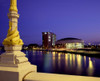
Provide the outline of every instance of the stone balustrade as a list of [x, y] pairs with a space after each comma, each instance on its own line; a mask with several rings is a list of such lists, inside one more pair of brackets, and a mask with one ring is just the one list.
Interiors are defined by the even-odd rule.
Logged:
[[31, 72], [33, 73], [28, 73], [30, 74], [26, 75], [26, 77], [24, 77], [24, 81], [100, 81], [100, 78], [96, 77], [93, 77], [81, 76], [68, 75], [58, 74], [54, 74], [44, 73], [40, 73], [36, 72], [38, 73]]

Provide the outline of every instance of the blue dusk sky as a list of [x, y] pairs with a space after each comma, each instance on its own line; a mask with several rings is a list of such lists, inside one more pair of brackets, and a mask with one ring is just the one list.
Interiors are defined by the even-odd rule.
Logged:
[[[57, 40], [63, 38], [69, 37], [73, 37], [83, 39], [86, 43], [90, 42], [91, 43], [96, 43], [96, 42], [100, 43], [100, 0], [18, 0], [18, 13], [20, 14], [18, 26], [18, 29], [20, 33], [20, 35], [26, 45], [31, 43], [35, 43], [42, 44], [42, 32], [50, 32], [48, 31], [55, 33], [57, 37]], [[0, 45], [4, 39], [6, 37], [9, 26], [9, 20], [7, 16], [7, 15], [9, 12], [10, 0], [0, 0]]]

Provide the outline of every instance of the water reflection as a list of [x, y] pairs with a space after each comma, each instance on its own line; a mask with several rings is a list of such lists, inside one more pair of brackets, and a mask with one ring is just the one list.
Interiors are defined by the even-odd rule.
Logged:
[[86, 67], [86, 56], [84, 56], [84, 67]]
[[76, 64], [75, 61], [75, 54], [73, 54], [73, 66], [74, 68]]
[[58, 53], [58, 66], [60, 69], [61, 65], [61, 53]]
[[65, 54], [65, 68], [68, 67], [68, 54]]
[[37, 52], [33, 50], [33, 53]]
[[82, 56], [81, 55], [77, 55], [77, 74], [81, 74], [82, 65], [81, 60], [82, 60]]
[[[51, 59], [52, 58], [52, 55], [50, 54], [50, 52], [47, 52], [47, 54], [44, 55], [44, 70], [46, 72], [49, 70], [49, 71], [52, 69], [51, 67], [52, 67], [52, 60]], [[50, 55], [49, 54], [50, 54]], [[48, 55], [49, 55], [49, 56]]]
[[70, 63], [70, 68], [72, 68], [72, 54], [69, 55]]
[[56, 61], [55, 60], [56, 56], [56, 52], [52, 52], [53, 55], [52, 56], [53, 62], [52, 60], [53, 64], [53, 67], [55, 67]]
[[54, 52], [40, 51], [27, 51], [25, 52], [29, 60], [32, 64], [36, 64], [38, 68], [38, 72], [47, 72], [52, 73], [50, 72], [57, 73], [69, 74], [78, 75], [76, 74], [81, 75], [94, 75], [95, 71], [94, 67], [95, 63], [95, 59], [90, 57], [84, 56], [79, 55], [79, 54], [63, 53]]
[[89, 62], [88, 71], [88, 75], [93, 75], [94, 69], [93, 63], [90, 57], [89, 58]]

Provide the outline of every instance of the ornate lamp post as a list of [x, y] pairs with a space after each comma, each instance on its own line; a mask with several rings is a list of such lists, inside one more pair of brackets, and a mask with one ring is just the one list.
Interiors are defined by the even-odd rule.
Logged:
[[18, 28], [18, 20], [19, 16], [17, 6], [17, 0], [10, 0], [10, 7], [8, 15], [9, 21], [9, 27], [7, 37], [4, 39], [3, 44], [6, 52], [1, 55], [0, 58], [0, 81], [22, 81], [23, 78], [29, 73], [33, 71], [36, 72], [36, 67], [35, 65], [31, 65], [28, 61], [28, 59], [26, 58], [24, 53], [22, 52], [21, 51], [23, 43], [23, 42], [20, 38], [19, 32], [17, 28]]

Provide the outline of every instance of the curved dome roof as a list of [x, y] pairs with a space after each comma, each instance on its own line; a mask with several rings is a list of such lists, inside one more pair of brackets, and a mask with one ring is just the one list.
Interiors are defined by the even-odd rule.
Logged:
[[64, 38], [57, 41], [56, 44], [60, 44], [71, 43], [83, 43], [85, 42], [81, 39], [75, 38], [70, 38], [72, 37], [68, 38]]
[[69, 37], [71, 38], [64, 38], [57, 41], [66, 40], [82, 40], [77, 38], [73, 38]]

